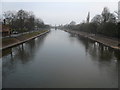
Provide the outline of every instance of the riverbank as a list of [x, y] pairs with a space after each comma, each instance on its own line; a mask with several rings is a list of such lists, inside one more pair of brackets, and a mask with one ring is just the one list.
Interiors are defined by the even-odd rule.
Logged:
[[3, 38], [2, 41], [2, 47], [0, 47], [1, 50], [9, 48], [17, 45], [28, 41], [42, 35], [47, 33], [50, 31], [48, 30], [40, 30], [42, 31], [38, 31], [25, 34], [15, 37]]
[[[111, 48], [118, 50], [120, 50], [120, 47], [118, 47], [118, 40], [112, 39], [105, 37], [97, 36], [93, 34], [91, 34], [84, 32], [78, 31], [68, 30], [64, 30], [64, 31], [72, 33], [77, 34], [83, 37], [88, 38], [92, 40], [100, 43]], [[120, 45], [120, 42], [119, 43]]]

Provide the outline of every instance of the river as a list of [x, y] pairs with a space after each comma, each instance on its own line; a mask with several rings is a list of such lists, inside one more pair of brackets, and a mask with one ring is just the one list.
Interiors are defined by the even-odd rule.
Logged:
[[117, 51], [115, 51], [112, 49], [102, 45], [98, 43], [73, 34], [68, 33], [64, 31], [57, 29], [58, 30], [50, 29], [52, 30], [48, 33], [44, 35], [25, 43], [3, 51], [2, 64], [2, 84], [3, 88], [117, 88], [118, 86], [118, 62], [120, 58]]

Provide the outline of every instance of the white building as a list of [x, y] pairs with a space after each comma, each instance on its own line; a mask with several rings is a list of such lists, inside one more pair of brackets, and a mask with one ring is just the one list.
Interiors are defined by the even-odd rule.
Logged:
[[118, 20], [120, 23], [120, 0], [118, 3]]

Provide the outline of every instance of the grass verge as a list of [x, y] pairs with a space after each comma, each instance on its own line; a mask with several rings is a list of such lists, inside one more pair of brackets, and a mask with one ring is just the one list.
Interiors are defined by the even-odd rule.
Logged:
[[[17, 43], [21, 41], [29, 39], [43, 33], [47, 31], [48, 30], [43, 30], [41, 31], [33, 32], [21, 35], [17, 37], [13, 37], [5, 38], [2, 39], [2, 47], [4, 47], [12, 44]], [[0, 46], [0, 48], [1, 48], [1, 47]]]

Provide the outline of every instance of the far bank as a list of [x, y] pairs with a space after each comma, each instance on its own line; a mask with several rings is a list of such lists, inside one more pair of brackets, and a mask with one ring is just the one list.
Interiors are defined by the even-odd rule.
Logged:
[[83, 37], [88, 38], [92, 40], [100, 43], [111, 48], [118, 50], [120, 50], [120, 47], [117, 45], [120, 44], [120, 42], [117, 40], [111, 38], [103, 37], [98, 35], [98, 36], [94, 34], [92, 34], [85, 32], [80, 31], [68, 30], [63, 30], [70, 33], [72, 33], [77, 34]]

